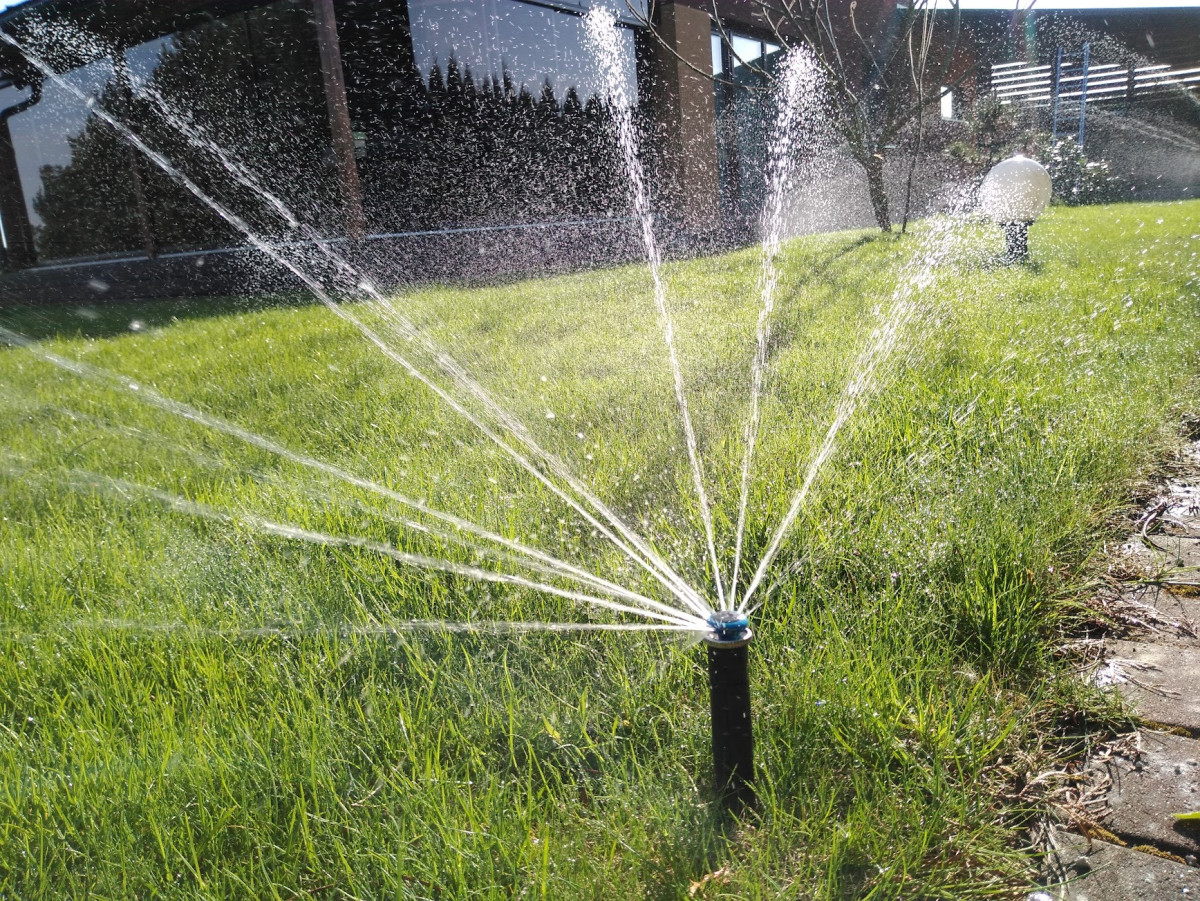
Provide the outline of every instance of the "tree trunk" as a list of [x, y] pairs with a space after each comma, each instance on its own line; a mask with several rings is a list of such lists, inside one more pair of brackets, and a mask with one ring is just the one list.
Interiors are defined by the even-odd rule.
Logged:
[[866, 173], [870, 198], [877, 225], [884, 232], [890, 232], [892, 227], [884, 177], [884, 162], [881, 156], [871, 154], [863, 165]]

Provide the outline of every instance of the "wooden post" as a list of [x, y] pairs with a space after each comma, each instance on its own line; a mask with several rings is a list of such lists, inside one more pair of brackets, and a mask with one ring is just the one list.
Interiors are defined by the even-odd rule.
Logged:
[[332, 142], [338, 173], [338, 184], [344, 212], [346, 234], [354, 240], [362, 238], [365, 232], [365, 219], [355, 156], [353, 132], [348, 107], [333, 0], [313, 0], [313, 4], [324, 86], [331, 131]]
[[712, 23], [707, 12], [670, 0], [656, 4], [656, 36], [645, 41], [643, 51], [651, 85], [645, 95], [661, 141], [658, 153], [657, 167], [663, 204], [668, 214], [691, 232], [704, 232], [716, 227], [720, 210], [714, 82], [693, 70], [712, 71]]

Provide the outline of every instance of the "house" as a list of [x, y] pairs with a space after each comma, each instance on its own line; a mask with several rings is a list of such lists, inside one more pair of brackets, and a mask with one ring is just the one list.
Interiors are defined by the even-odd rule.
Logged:
[[[335, 241], [387, 280], [490, 274], [604, 262], [637, 253], [596, 59], [586, 39], [582, 13], [597, 5], [619, 17], [621, 39], [613, 57], [599, 64], [617, 72], [637, 102], [660, 219], [689, 247], [718, 246], [751, 234], [762, 188], [765, 75], [795, 30], [764, 18], [756, 0], [174, 0], [27, 0], [0, 13], [0, 63], [0, 214], [8, 273], [0, 278], [0, 299], [166, 296], [263, 289], [278, 277], [245, 251], [245, 230], [278, 245], [304, 249]], [[947, 76], [963, 101], [988, 88], [991, 64], [1035, 54], [1036, 18], [993, 10], [965, 13]], [[1181, 67], [1194, 55], [1195, 9], [1173, 18], [1110, 14], [1112, 34]], [[891, 0], [837, 1], [830, 21], [845, 41], [879, 47], [895, 39], [896, 6]], [[96, 114], [103, 109], [163, 156], [177, 173], [163, 170]], [[869, 55], [848, 60], [849, 77], [871, 82]], [[242, 221], [217, 214], [201, 197], [212, 197]]]

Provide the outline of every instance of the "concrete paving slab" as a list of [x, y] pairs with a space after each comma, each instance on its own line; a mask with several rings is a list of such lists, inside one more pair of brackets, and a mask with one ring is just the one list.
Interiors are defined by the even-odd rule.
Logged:
[[[1165, 487], [1159, 498], [1145, 512], [1154, 514], [1154, 521], [1146, 537], [1154, 546], [1147, 546], [1141, 536], [1134, 536], [1121, 547], [1121, 562], [1124, 568], [1139, 575], [1156, 577], [1166, 570], [1185, 570], [1171, 576], [1186, 581], [1200, 581], [1195, 570], [1188, 572], [1188, 568], [1200, 567], [1200, 477], [1174, 478]], [[1184, 453], [1182, 462], [1185, 470], [1190, 467], [1194, 473], [1200, 471], [1200, 442], [1196, 442]]]
[[1180, 901], [1200, 897], [1200, 869], [1127, 848], [1070, 834], [1059, 835], [1061, 846], [1059, 861], [1066, 879], [1065, 883], [1047, 886], [1047, 892], [1052, 898], [1069, 901]]
[[[1148, 547], [1138, 538], [1131, 539], [1120, 546], [1118, 560], [1124, 570], [1135, 577], [1153, 579], [1165, 578], [1186, 583], [1200, 581], [1196, 567], [1200, 567], [1200, 541], [1193, 537], [1157, 534], [1149, 536], [1155, 543], [1156, 547]], [[1191, 528], [1200, 532], [1200, 523], [1194, 523]]]
[[1138, 715], [1151, 722], [1180, 727], [1200, 736], [1200, 649], [1172, 644], [1123, 641], [1105, 642], [1109, 657], [1106, 669], [1117, 691], [1132, 704]]
[[1200, 540], [1197, 540], [1197, 531], [1200, 531], [1200, 523], [1193, 522], [1186, 538], [1178, 534], [1171, 534], [1174, 530], [1151, 536], [1155, 542], [1165, 551], [1167, 568], [1185, 570], [1174, 574], [1167, 573], [1168, 578], [1185, 582], [1198, 582], [1196, 568], [1200, 566]]
[[[1148, 536], [1158, 548], [1174, 559], [1176, 566], [1193, 567], [1200, 563], [1200, 496], [1200, 487], [1172, 483], [1169, 497], [1171, 505], [1164, 511], [1157, 530]], [[1195, 581], [1195, 572], [1180, 574], [1180, 578], [1189, 581]]]
[[1129, 618], [1145, 625], [1131, 640], [1196, 648], [1200, 648], [1200, 597], [1187, 597], [1158, 586], [1150, 585], [1127, 586], [1121, 591], [1120, 602], [1123, 607], [1130, 609]]
[[[1140, 586], [1135, 589], [1127, 590], [1121, 595], [1124, 600], [1153, 609], [1157, 615], [1157, 631], [1145, 636], [1144, 640], [1156, 643], [1172, 643], [1200, 648], [1200, 597], [1187, 597], [1158, 586]], [[1200, 582], [1200, 573], [1196, 579]]]
[[1155, 609], [1167, 616], [1173, 617], [1200, 635], [1200, 597], [1185, 597], [1163, 590], [1156, 593], [1150, 601]]
[[1182, 856], [1200, 855], [1200, 830], [1195, 823], [1181, 824], [1171, 814], [1200, 810], [1200, 740], [1162, 733], [1142, 732], [1141, 737], [1142, 754], [1135, 762], [1118, 757], [1099, 765], [1113, 781], [1108, 797], [1113, 813], [1102, 825], [1132, 845], [1146, 844], [1155, 846]]

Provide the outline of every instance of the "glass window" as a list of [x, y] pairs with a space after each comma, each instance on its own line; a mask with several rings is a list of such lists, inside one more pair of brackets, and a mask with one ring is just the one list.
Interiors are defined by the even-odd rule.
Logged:
[[[333, 169], [328, 122], [311, 5], [304, 0], [282, 1], [228, 16], [128, 49], [125, 55], [132, 95], [131, 124], [199, 187], [239, 215], [264, 237], [288, 234], [284, 221], [244, 181], [273, 193], [320, 230], [331, 220]], [[148, 212], [149, 243], [159, 252], [204, 249], [242, 244], [244, 236], [150, 163], [138, 161]]]
[[[70, 162], [72, 154], [70, 141], [82, 131], [90, 115], [88, 106], [67, 89], [51, 79], [44, 83], [42, 100], [32, 108], [12, 118], [10, 124], [24, 191], [33, 224], [40, 224], [40, 217], [33, 207], [33, 201], [41, 187], [41, 174], [44, 167], [64, 166]], [[89, 97], [98, 97], [112, 78], [113, 69], [106, 59], [64, 74], [62, 79]], [[7, 88], [0, 92], [0, 103], [6, 106], [28, 97], [28, 91]]]
[[[761, 206], [765, 185], [767, 127], [772, 118], [769, 92], [761, 90], [782, 60], [785, 50], [779, 45], [746, 35], [727, 33], [730, 55], [730, 71], [727, 79], [715, 84], [719, 170], [723, 201], [728, 211], [749, 221]], [[719, 47], [719, 35], [714, 35], [714, 49]]]
[[151, 83], [155, 71], [165, 54], [171, 53], [174, 49], [174, 35], [169, 35], [158, 39], [151, 40], [127, 49], [125, 53], [125, 58], [129, 73], [131, 88], [135, 94], [142, 94]]
[[762, 42], [756, 39], [734, 34], [730, 38], [733, 61], [735, 69], [741, 66], [753, 64], [763, 55]]
[[713, 75], [719, 75], [724, 73], [723, 42], [720, 34], [714, 32], [711, 36], [713, 67]]
[[583, 11], [593, 8], [607, 9], [624, 24], [637, 25], [645, 22], [648, 14], [647, 9], [647, 0], [534, 0], [545, 5], [557, 7], [568, 10]]
[[598, 6], [609, 9], [622, 21], [631, 24], [637, 24], [644, 23], [648, 16], [648, 0], [588, 0], [586, 5], [592, 7]]
[[940, 113], [942, 119], [949, 120], [954, 118], [954, 96], [952, 91], [948, 88], [943, 87], [940, 99]]
[[[263, 191], [269, 191], [317, 231], [341, 231], [341, 206], [311, 0], [277, 0], [129, 48], [116, 63], [105, 59], [68, 73], [65, 78], [92, 99], [92, 107], [49, 82], [39, 104], [9, 121], [40, 260], [199, 250], [243, 244], [245, 236], [131, 147], [91, 110], [101, 106], [129, 125], [177, 169], [266, 238], [285, 238], [292, 233]], [[593, 58], [580, 15], [521, 0], [415, 0], [383, 5], [375, 0], [339, 0], [347, 94], [368, 226], [374, 233], [622, 215], [626, 204], [607, 106], [600, 101], [602, 65]], [[623, 46], [615, 65], [636, 98], [636, 64], [633, 29], [622, 28]], [[0, 103], [15, 104], [25, 93], [0, 89]]]
[[[18, 165], [19, 178], [28, 211], [28, 202], [40, 183], [37, 173], [36, 163], [32, 168], [28, 162], [23, 162], [23, 157], [28, 158], [29, 152], [24, 145], [28, 142], [21, 136], [20, 131], [25, 124], [26, 117], [33, 115], [31, 110], [9, 119], [9, 123]], [[29, 89], [0, 88], [0, 108], [6, 108], [20, 102], [29, 96]], [[4, 234], [4, 245], [7, 249], [7, 234]], [[31, 215], [30, 209], [25, 215]]]
[[[599, 99], [601, 66], [592, 55], [581, 16], [545, 5], [507, 0], [412, 0], [406, 5], [386, 6], [375, 0], [340, 0], [342, 46], [351, 115], [366, 141], [358, 169], [371, 231], [386, 234], [449, 228], [500, 225], [623, 214], [627, 204], [607, 106]], [[636, 97], [636, 63], [633, 30], [621, 29], [623, 44], [616, 64], [626, 80], [630, 97]]]
[[219, 156], [223, 153], [244, 166], [243, 173], [321, 226], [323, 210], [330, 207], [329, 130], [309, 0], [284, 0], [129, 48], [117, 61], [102, 59], [67, 73], [63, 79], [90, 98], [87, 104], [51, 80], [46, 81], [42, 102], [10, 121], [39, 261], [230, 246], [243, 243], [243, 236], [137, 151], [91, 110], [101, 107], [123, 122], [208, 193], [264, 234], [286, 233], [285, 225], [253, 192], [239, 185]]

